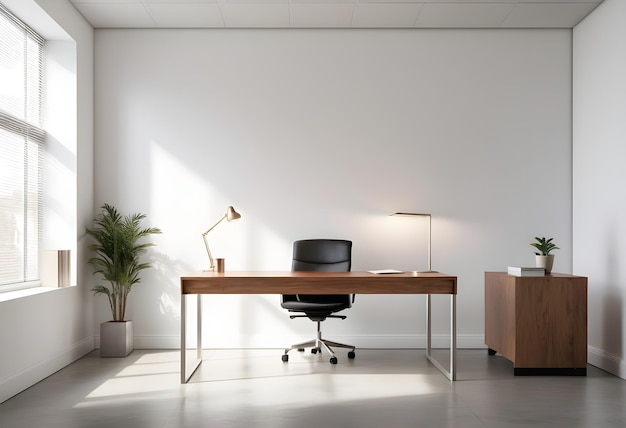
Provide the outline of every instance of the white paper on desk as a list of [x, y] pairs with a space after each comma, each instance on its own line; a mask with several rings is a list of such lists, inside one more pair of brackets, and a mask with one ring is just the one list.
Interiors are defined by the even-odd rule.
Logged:
[[392, 269], [383, 269], [381, 270], [372, 270], [368, 271], [369, 273], [378, 274], [400, 274], [405, 272], [403, 271]]

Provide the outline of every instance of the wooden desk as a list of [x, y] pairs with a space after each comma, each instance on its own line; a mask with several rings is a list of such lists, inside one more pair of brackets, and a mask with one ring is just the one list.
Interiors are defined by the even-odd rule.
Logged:
[[[427, 295], [427, 359], [452, 381], [456, 379], [456, 309], [457, 277], [439, 273], [372, 274], [367, 272], [293, 272], [289, 271], [279, 272], [251, 271], [247, 272], [202, 272], [181, 277], [181, 383], [186, 383], [202, 361], [202, 308], [200, 295], [197, 300], [197, 359], [187, 368], [186, 318], [187, 306], [187, 296], [209, 294], [422, 294]], [[431, 356], [431, 294], [444, 294], [451, 296], [450, 364], [449, 371]]]

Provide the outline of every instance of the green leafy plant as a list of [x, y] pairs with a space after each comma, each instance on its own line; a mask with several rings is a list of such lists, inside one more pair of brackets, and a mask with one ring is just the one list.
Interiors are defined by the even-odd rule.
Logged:
[[105, 294], [108, 298], [114, 321], [124, 322], [128, 296], [134, 285], [140, 282], [140, 271], [151, 267], [151, 263], [141, 263], [140, 257], [152, 243], [139, 243], [141, 239], [153, 234], [161, 233], [159, 228], [141, 228], [140, 223], [145, 218], [145, 214], [121, 215], [116, 208], [105, 203], [101, 208], [101, 212], [94, 218], [95, 228], [85, 230], [96, 242], [89, 247], [96, 255], [87, 261], [95, 268], [93, 275], [100, 275], [109, 284], [96, 286], [91, 290], [96, 294]]
[[536, 255], [548, 255], [553, 250], [560, 249], [552, 242], [553, 238], [548, 239], [544, 237], [538, 238], [540, 237], [535, 237], [536, 242], [531, 243], [530, 245], [536, 248], [540, 252], [535, 252]]

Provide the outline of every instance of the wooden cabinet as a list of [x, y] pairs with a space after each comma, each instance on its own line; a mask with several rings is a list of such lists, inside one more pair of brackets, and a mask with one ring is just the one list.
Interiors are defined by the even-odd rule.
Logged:
[[514, 375], [528, 375], [543, 374], [586, 375], [587, 357], [587, 277], [560, 274], [553, 274], [540, 277], [519, 277], [500, 272], [485, 272], [485, 342], [491, 355], [498, 353], [513, 362]]

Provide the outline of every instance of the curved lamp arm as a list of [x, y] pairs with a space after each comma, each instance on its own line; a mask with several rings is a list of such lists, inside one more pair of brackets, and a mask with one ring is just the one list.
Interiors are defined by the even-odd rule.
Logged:
[[234, 210], [233, 206], [229, 206], [225, 215], [219, 219], [216, 223], [203, 233], [202, 235], [210, 262], [210, 266], [209, 270], [215, 270], [214, 260], [211, 254], [206, 235], [225, 219], [229, 222], [237, 220], [242, 216]]

